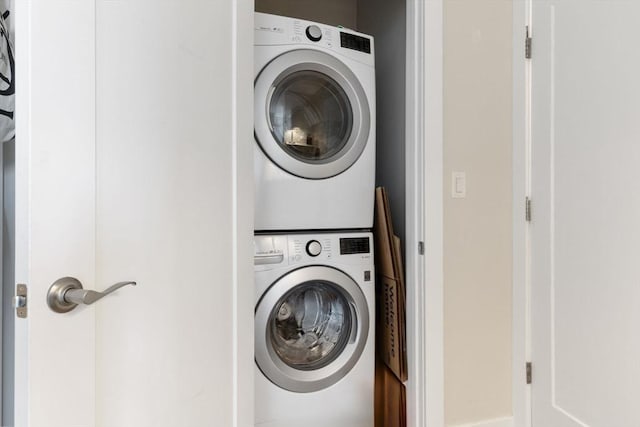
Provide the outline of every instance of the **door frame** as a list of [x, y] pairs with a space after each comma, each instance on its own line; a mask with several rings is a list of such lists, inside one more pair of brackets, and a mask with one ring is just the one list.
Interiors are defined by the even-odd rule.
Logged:
[[406, 253], [407, 289], [407, 345], [409, 377], [407, 384], [407, 419], [409, 427], [444, 427], [444, 379], [443, 356], [444, 351], [443, 284], [443, 0], [408, 0], [406, 14], [407, 23], [406, 160]]
[[[443, 101], [443, 0], [422, 1], [408, 0], [407, 5], [407, 148], [406, 154], [407, 222], [406, 238], [407, 284], [416, 283], [416, 287], [407, 286], [407, 336], [410, 379], [407, 383], [407, 414], [409, 427], [444, 427], [444, 383], [443, 360], [444, 341], [443, 298]], [[531, 80], [530, 61], [524, 59], [525, 25], [532, 29], [531, 14], [532, 0], [513, 1], [513, 45], [512, 182], [513, 212], [512, 333], [512, 406], [514, 427], [531, 427], [531, 386], [526, 384], [526, 362], [530, 360], [531, 350], [529, 236], [529, 226], [525, 219], [525, 200], [530, 194], [530, 146], [531, 142], [530, 121]], [[417, 251], [420, 243], [424, 244], [424, 257]]]
[[[532, 427], [531, 398], [531, 385], [527, 383], [526, 363], [531, 361], [531, 324], [530, 301], [531, 288], [530, 277], [530, 226], [526, 219], [526, 209], [525, 202], [531, 193], [531, 60], [525, 58], [526, 29], [527, 25], [532, 36], [532, 0], [513, 1], [513, 111], [512, 116], [513, 176], [512, 180], [513, 196], [513, 223], [512, 321], [512, 406], [514, 427]], [[535, 200], [530, 204], [535, 210]]]

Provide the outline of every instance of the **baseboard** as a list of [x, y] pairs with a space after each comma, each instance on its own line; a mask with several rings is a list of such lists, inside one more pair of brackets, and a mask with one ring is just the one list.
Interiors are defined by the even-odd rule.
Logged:
[[455, 425], [450, 427], [514, 427], [514, 422], [513, 417], [506, 417], [502, 418], [495, 419], [482, 421], [473, 423]]

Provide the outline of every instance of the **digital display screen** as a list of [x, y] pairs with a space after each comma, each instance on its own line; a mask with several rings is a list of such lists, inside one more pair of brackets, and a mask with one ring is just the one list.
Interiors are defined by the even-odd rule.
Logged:
[[363, 254], [370, 253], [370, 247], [369, 238], [365, 237], [361, 238], [340, 238], [340, 255], [359, 254]]
[[341, 43], [341, 47], [347, 48], [371, 54], [371, 42], [369, 38], [359, 36], [347, 33], [342, 32], [340, 33]]

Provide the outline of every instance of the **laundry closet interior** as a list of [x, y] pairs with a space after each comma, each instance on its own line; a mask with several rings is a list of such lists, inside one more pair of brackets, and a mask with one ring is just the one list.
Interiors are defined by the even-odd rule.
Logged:
[[[374, 241], [377, 260], [383, 248], [372, 234], [375, 186], [386, 188], [395, 236], [399, 236], [403, 253], [405, 244], [406, 118], [406, 5], [405, 1], [356, 0], [304, 1], [256, 0], [255, 29], [254, 135], [261, 151], [255, 149], [255, 239], [256, 287], [255, 354], [257, 369], [255, 378], [256, 426], [268, 426], [320, 419], [339, 425], [372, 426], [376, 411], [376, 426], [398, 425], [405, 392], [400, 382], [387, 378], [393, 385], [378, 394], [374, 405], [375, 317], [379, 271], [373, 264]], [[387, 398], [395, 409], [378, 415], [382, 394], [392, 396], [391, 388], [401, 394]], [[339, 336], [351, 334], [348, 345]], [[396, 369], [396, 375], [402, 379], [405, 370]], [[378, 372], [394, 375], [379, 365]], [[398, 420], [379, 423], [382, 418]], [[329, 415], [321, 408], [332, 407]], [[329, 348], [318, 352], [316, 346]]]

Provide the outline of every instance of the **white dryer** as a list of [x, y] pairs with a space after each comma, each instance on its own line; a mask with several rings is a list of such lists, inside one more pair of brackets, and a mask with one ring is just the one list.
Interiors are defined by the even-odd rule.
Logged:
[[373, 222], [375, 171], [375, 78], [373, 38], [350, 30], [287, 17], [256, 13], [254, 42], [255, 71], [254, 94], [255, 105], [254, 114], [255, 145], [254, 150], [255, 178], [255, 230], [298, 230], [372, 228]]
[[337, 234], [258, 235], [254, 239], [256, 296], [255, 319], [255, 425], [261, 427], [372, 427], [374, 423], [374, 328], [375, 320], [373, 242], [371, 233], [345, 233]]

